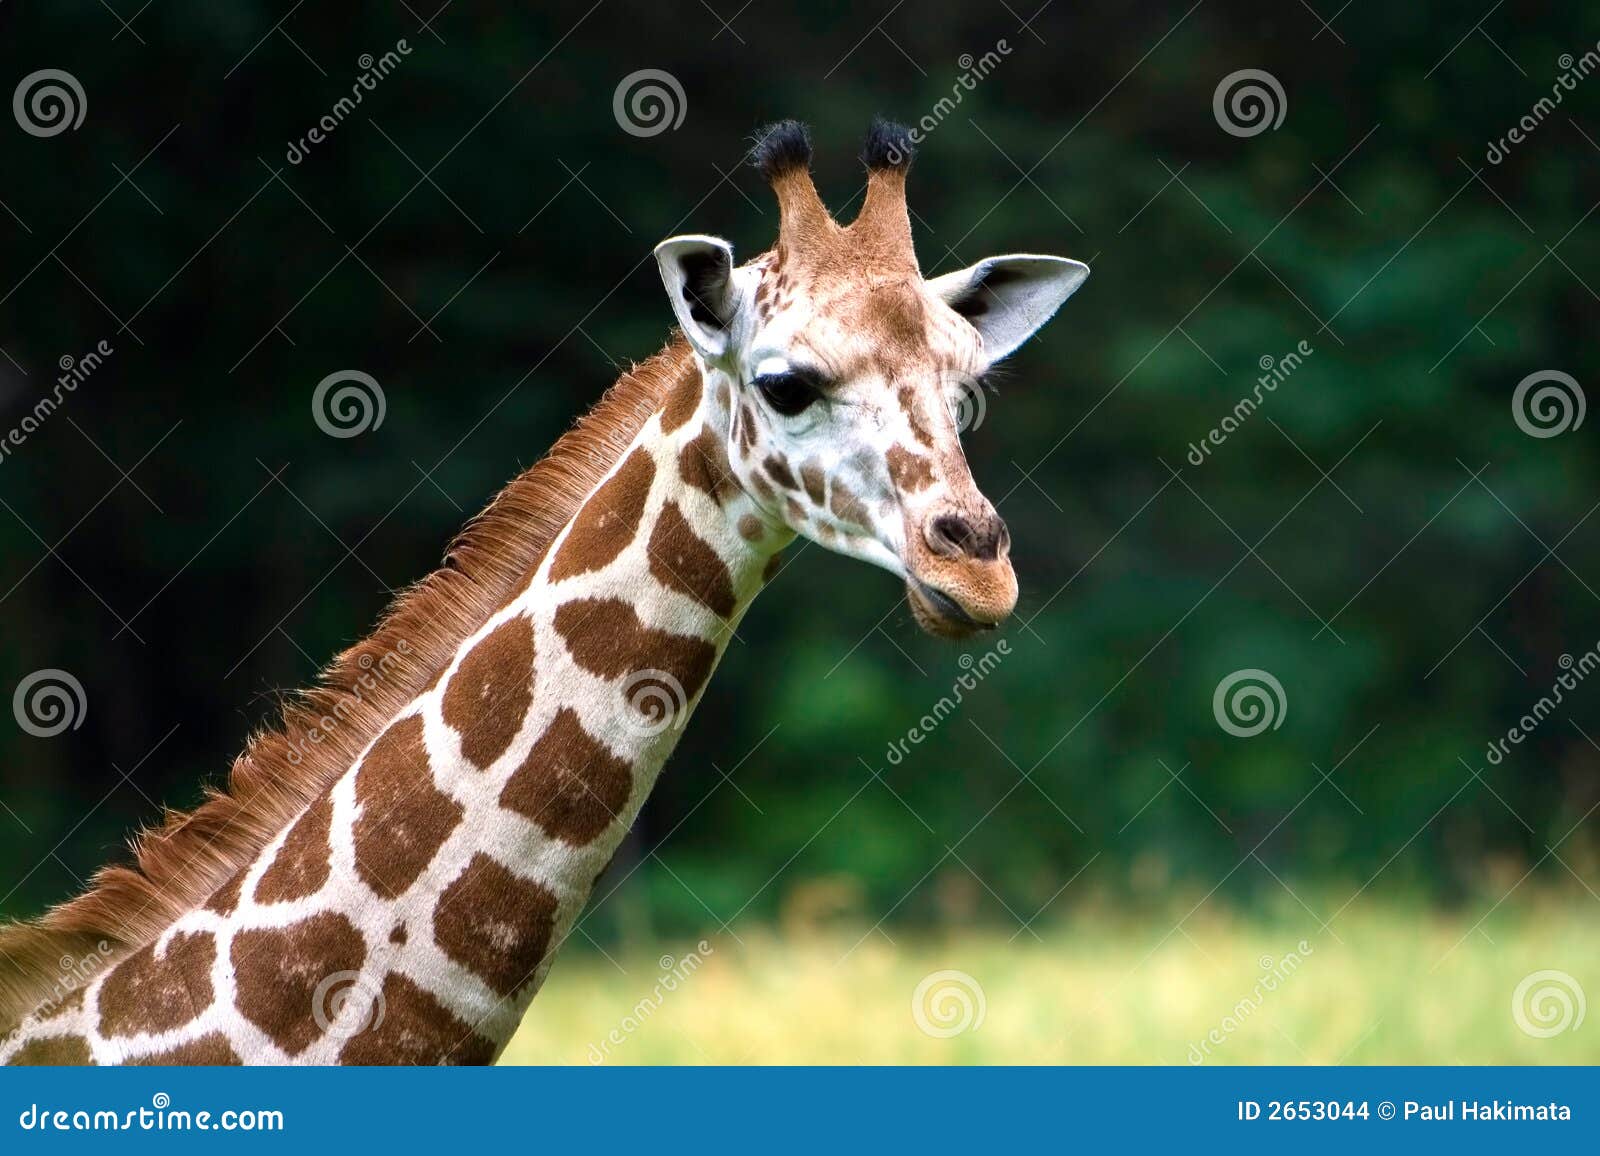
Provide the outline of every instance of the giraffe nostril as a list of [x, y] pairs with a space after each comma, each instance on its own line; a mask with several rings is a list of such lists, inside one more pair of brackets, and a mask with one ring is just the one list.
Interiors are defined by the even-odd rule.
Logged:
[[928, 526], [926, 536], [929, 547], [936, 553], [946, 556], [956, 556], [966, 553], [966, 544], [971, 536], [970, 526], [962, 519], [954, 515], [941, 515], [931, 520]]
[[946, 514], [935, 517], [928, 525], [926, 536], [929, 546], [936, 553], [946, 556], [961, 556], [974, 553], [978, 543], [978, 534], [967, 520], [955, 514]]
[[992, 512], [975, 523], [959, 514], [947, 513], [933, 518], [927, 525], [925, 537], [929, 547], [937, 554], [947, 557], [968, 557], [983, 561], [993, 561], [1009, 546], [1010, 536], [1004, 521], [996, 514]]

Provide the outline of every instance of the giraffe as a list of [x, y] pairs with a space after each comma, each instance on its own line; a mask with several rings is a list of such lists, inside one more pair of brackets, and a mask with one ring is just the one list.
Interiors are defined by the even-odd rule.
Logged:
[[336, 659], [317, 686], [286, 706], [280, 725], [252, 737], [223, 790], [137, 839], [133, 864], [103, 869], [87, 892], [36, 921], [0, 930], [0, 1062], [15, 1064], [488, 1064], [503, 1050], [651, 788], [742, 616], [798, 535], [902, 578], [914, 619], [931, 634], [958, 639], [1001, 624], [1018, 597], [1005, 524], [975, 484], [961, 450], [955, 402], [1054, 313], [1089, 273], [1075, 260], [1027, 254], [996, 257], [929, 280], [918, 272], [904, 190], [914, 142], [906, 129], [878, 120], [866, 137], [866, 200], [848, 227], [833, 220], [811, 181], [809, 130], [793, 121], [770, 126], [751, 151], [781, 208], [777, 245], [741, 266], [727, 241], [699, 234], [668, 238], [654, 252], [681, 334], [622, 378], [540, 462], [511, 483], [454, 543], [443, 567], [397, 600], [372, 635]]

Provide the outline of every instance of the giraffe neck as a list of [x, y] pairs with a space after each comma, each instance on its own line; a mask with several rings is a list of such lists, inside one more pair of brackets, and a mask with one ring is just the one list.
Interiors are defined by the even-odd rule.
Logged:
[[518, 592], [465, 639], [433, 685], [403, 708], [353, 766], [202, 908], [185, 914], [150, 945], [119, 963], [22, 1043], [47, 1061], [164, 1062], [487, 1063], [503, 1049], [658, 776], [738, 622], [793, 535], [764, 516], [726, 470], [730, 398], [725, 388], [706, 390], [698, 367], [687, 364], [681, 380], [553, 541]]

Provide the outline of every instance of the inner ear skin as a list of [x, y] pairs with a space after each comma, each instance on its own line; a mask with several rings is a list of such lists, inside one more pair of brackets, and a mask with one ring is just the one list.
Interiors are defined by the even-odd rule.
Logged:
[[716, 254], [698, 253], [685, 256], [681, 261], [684, 278], [683, 295], [690, 308], [690, 316], [699, 323], [726, 329], [730, 319], [720, 315], [719, 310], [725, 307], [727, 278], [724, 264]]
[[1025, 279], [1026, 274], [1019, 270], [1002, 266], [991, 266], [974, 279], [957, 299], [948, 303], [950, 308], [968, 320], [980, 317], [988, 313], [992, 302], [996, 301], [995, 291]]

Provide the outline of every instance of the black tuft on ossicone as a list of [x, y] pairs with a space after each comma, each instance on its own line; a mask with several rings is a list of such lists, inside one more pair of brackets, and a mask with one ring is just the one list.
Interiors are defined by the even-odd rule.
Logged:
[[769, 181], [781, 174], [795, 169], [808, 167], [813, 152], [808, 126], [794, 120], [784, 120], [769, 125], [760, 131], [757, 142], [751, 152], [751, 161]]
[[915, 155], [915, 143], [910, 130], [905, 126], [876, 116], [870, 125], [860, 158], [869, 169], [896, 169], [909, 167]]

